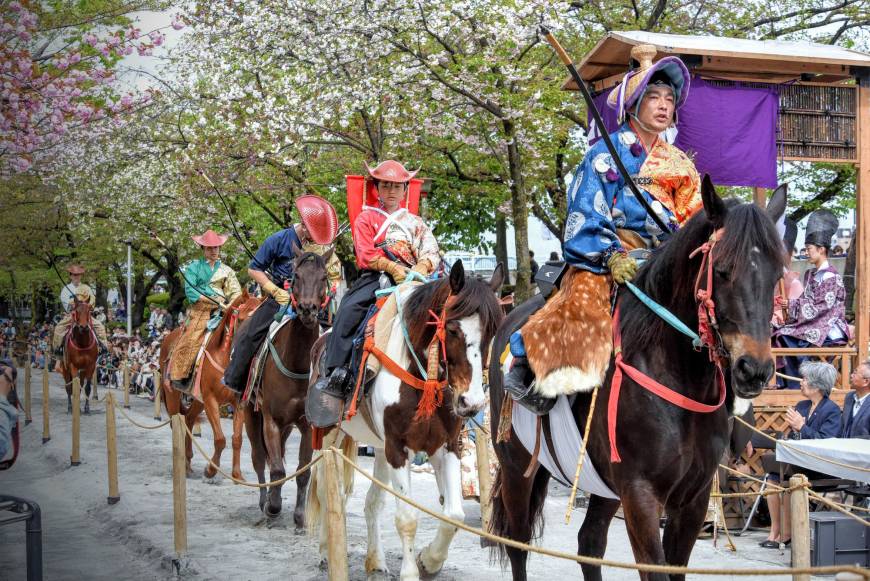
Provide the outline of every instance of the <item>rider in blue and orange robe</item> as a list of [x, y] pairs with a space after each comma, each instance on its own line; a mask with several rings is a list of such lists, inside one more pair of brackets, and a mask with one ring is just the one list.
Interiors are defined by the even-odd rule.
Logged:
[[[556, 294], [511, 337], [512, 369], [505, 378], [505, 387], [516, 400], [536, 413], [548, 412], [558, 395], [589, 391], [603, 382], [612, 350], [610, 299], [612, 282], [623, 283], [634, 276], [638, 263], [627, 251], [656, 246], [663, 234], [620, 176], [603, 140], [593, 144], [575, 171], [568, 194], [568, 207], [563, 250], [568, 269]], [[702, 207], [699, 175], [691, 159], [664, 138], [676, 123], [676, 113], [687, 97], [690, 79], [686, 66], [676, 57], [665, 57], [654, 63], [655, 48], [649, 44], [633, 47], [631, 57], [640, 63], [609, 95], [608, 104], [616, 109], [621, 126], [610, 136], [618, 154], [643, 196], [665, 225], [674, 231]], [[529, 389], [532, 379], [537, 378], [534, 389]]]

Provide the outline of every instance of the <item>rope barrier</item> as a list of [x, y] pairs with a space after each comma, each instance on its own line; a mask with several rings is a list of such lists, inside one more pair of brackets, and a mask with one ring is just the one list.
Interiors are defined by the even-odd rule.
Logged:
[[223, 476], [236, 484], [252, 488], [266, 488], [281, 485], [297, 477], [307, 471], [324, 457], [320, 455], [310, 461], [307, 465], [293, 473], [278, 480], [264, 483], [253, 483], [240, 479], [234, 477], [223, 470], [219, 465], [215, 464], [194, 437], [189, 427], [185, 422], [184, 426], [188, 436], [191, 440], [199, 452], [212, 468], [216, 470]]
[[[840, 507], [845, 507], [870, 512], [870, 509], [842, 504], [825, 498], [818, 492], [813, 490], [807, 485], [785, 488], [771, 482], [767, 480], [766, 485], [771, 488], [774, 492], [764, 494], [765, 496], [774, 493], [786, 493], [798, 488], [807, 488], [808, 494], [824, 504], [831, 506], [835, 510], [844, 514], [866, 526], [870, 526], [870, 521], [856, 515]], [[720, 467], [728, 471], [762, 484], [766, 484], [764, 481], [752, 476], [744, 474], [720, 463]]]
[[775, 375], [782, 378], [787, 379], [785, 380], [795, 381], [799, 383], [802, 381], [802, 378], [789, 375], [779, 372], [775, 372]]
[[830, 566], [799, 568], [761, 569], [710, 569], [634, 563], [626, 563], [604, 559], [579, 555], [538, 547], [493, 534], [438, 513], [395, 490], [363, 469], [335, 447], [330, 447], [331, 451], [372, 483], [400, 500], [424, 513], [456, 528], [496, 543], [529, 552], [590, 565], [618, 568], [650, 573], [677, 574], [751, 576], [776, 575], [820, 575], [844, 572], [854, 573], [865, 579], [870, 578], [870, 571], [854, 566]]
[[165, 426], [170, 423], [171, 417], [165, 421], [159, 424], [150, 426], [142, 424], [138, 422], [129, 416], [125, 411], [122, 406], [119, 406], [116, 401], [114, 405], [116, 409], [118, 409], [123, 417], [124, 417], [131, 423], [135, 426], [144, 429], [149, 430], [153, 430], [161, 428]]
[[870, 468], [867, 468], [843, 463], [820, 456], [811, 452], [802, 450], [791, 445], [786, 440], [778, 440], [772, 436], [760, 430], [747, 422], [740, 417], [735, 416], [735, 420], [750, 428], [750, 429], [774, 442], [778, 445], [782, 445], [792, 451], [838, 466], [858, 471], [870, 473]]

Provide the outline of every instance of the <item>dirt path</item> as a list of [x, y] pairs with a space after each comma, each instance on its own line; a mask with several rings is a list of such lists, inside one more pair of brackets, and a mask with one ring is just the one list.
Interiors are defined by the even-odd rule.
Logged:
[[[257, 507], [257, 491], [220, 480], [210, 484], [199, 478], [188, 480], [189, 556], [179, 564], [173, 558], [169, 428], [147, 431], [136, 428], [119, 415], [118, 425], [121, 502], [107, 506], [104, 405], [92, 405], [93, 414], [82, 418], [82, 465], [69, 467], [71, 417], [66, 414], [65, 394], [58, 375], [51, 374], [51, 442], [41, 445], [41, 372], [36, 372], [33, 387], [33, 423], [24, 429], [22, 457], [13, 470], [0, 473], [0, 491], [39, 501], [43, 509], [46, 580], [118, 579], [137, 580], [175, 578], [178, 565], [184, 578], [205, 579], [269, 580], [274, 579], [325, 580], [314, 540], [294, 533], [291, 511], [296, 488], [292, 482], [284, 486], [284, 512], [275, 522], [267, 523]], [[692, 566], [746, 568], [784, 566], [789, 555], [757, 548], [760, 532], [738, 540], [738, 553], [714, 548], [710, 541], [698, 541], [692, 559]], [[496, 581], [510, 577], [490, 560], [490, 553], [480, 548], [478, 538], [459, 532], [439, 580], [464, 580], [472, 573], [476, 581]], [[568, 552], [576, 551], [576, 535], [584, 512], [576, 511], [571, 524], [563, 524], [568, 490], [552, 486], [545, 510], [547, 523], [543, 545]], [[359, 479], [348, 509], [348, 553], [352, 580], [364, 580], [365, 534], [363, 503], [368, 484]], [[0, 580], [24, 580], [23, 525], [0, 528]], [[573, 563], [532, 556], [529, 563], [530, 579], [553, 579], [559, 575], [579, 578], [579, 567]], [[388, 497], [384, 525], [384, 540], [389, 568], [395, 573], [399, 570], [400, 542], [393, 526], [394, 501]], [[633, 561], [622, 521], [615, 521], [608, 536], [608, 559]], [[429, 507], [437, 507], [437, 491], [433, 475], [415, 472], [412, 481], [413, 494]], [[131, 414], [141, 423], [154, 424], [152, 402], [133, 397]], [[435, 536], [436, 522], [422, 517], [418, 530], [418, 550]], [[246, 479], [256, 480], [250, 462], [250, 450], [246, 439], [242, 451], [242, 470]], [[479, 526], [479, 506], [468, 500], [464, 505], [468, 523]], [[288, 443], [288, 473], [294, 469], [299, 436], [293, 435]], [[638, 579], [634, 572], [612, 569], [604, 571], [607, 580]], [[210, 430], [205, 422], [201, 442], [211, 451]], [[206, 462], [195, 453], [194, 468], [199, 475]], [[372, 458], [361, 458], [361, 464], [370, 471]], [[226, 420], [223, 430], [229, 435], [232, 426]], [[224, 466], [230, 462], [230, 453], [224, 452]]]

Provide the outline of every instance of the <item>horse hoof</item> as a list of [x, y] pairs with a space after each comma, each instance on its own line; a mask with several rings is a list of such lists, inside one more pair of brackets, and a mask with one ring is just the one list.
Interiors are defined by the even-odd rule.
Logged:
[[270, 518], [275, 518], [279, 516], [282, 509], [280, 505], [275, 507], [270, 503], [267, 502], [263, 507], [263, 511], [266, 516]]
[[328, 571], [328, 563], [327, 561], [324, 557], [319, 563], [317, 568], [321, 571]]
[[390, 579], [389, 572], [386, 570], [379, 569], [368, 572], [366, 577], [367, 581], [387, 581]]
[[438, 569], [430, 570], [425, 564], [423, 560], [423, 550], [417, 555], [416, 563], [420, 572], [420, 578], [432, 578], [438, 574], [441, 570], [443, 566], [443, 563], [436, 568]]

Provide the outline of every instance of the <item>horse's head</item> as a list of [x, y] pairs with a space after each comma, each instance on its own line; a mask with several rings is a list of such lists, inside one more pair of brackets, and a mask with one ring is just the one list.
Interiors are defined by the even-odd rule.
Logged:
[[[753, 204], [726, 204], [718, 195], [709, 177], [705, 175], [702, 190], [705, 213], [718, 239], [710, 252], [712, 263], [712, 296], [719, 337], [730, 362], [731, 382], [735, 395], [742, 398], [751, 398], [760, 394], [774, 372], [774, 361], [770, 349], [771, 321], [775, 287], [783, 273], [784, 259], [783, 246], [774, 224], [785, 212], [787, 192], [784, 185], [776, 189], [766, 212]], [[703, 265], [698, 285], [698, 289], [707, 289], [707, 263]]]
[[312, 328], [318, 324], [317, 316], [321, 309], [327, 305], [329, 294], [327, 271], [326, 264], [335, 249], [330, 249], [322, 256], [312, 252], [303, 252], [294, 246], [294, 272], [290, 286], [291, 302], [301, 323], [307, 327]]
[[488, 282], [475, 277], [466, 277], [461, 260], [457, 260], [451, 268], [448, 281], [450, 293], [445, 314], [445, 347], [448, 384], [452, 392], [452, 406], [455, 414], [464, 418], [473, 417], [486, 406], [486, 384], [484, 377], [490, 343], [502, 319], [502, 310], [495, 294], [504, 282], [504, 269], [499, 263]]
[[76, 297], [74, 297], [74, 304], [70, 314], [73, 325], [77, 331], [82, 331], [87, 329], [91, 324], [91, 304], [87, 301], [81, 301]]

